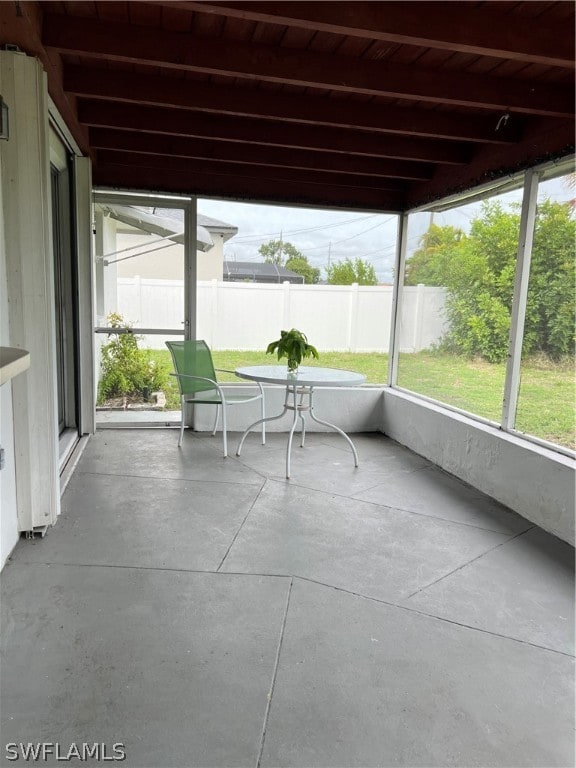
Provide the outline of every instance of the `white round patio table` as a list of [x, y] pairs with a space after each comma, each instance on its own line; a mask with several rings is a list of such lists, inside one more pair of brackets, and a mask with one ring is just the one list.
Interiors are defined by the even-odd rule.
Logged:
[[363, 374], [345, 370], [317, 367], [299, 366], [297, 373], [290, 373], [285, 365], [267, 365], [265, 366], [250, 366], [237, 368], [234, 373], [240, 378], [257, 382], [281, 385], [285, 387], [285, 398], [282, 412], [278, 415], [260, 419], [249, 426], [242, 435], [236, 455], [240, 456], [244, 440], [253, 428], [263, 423], [280, 419], [289, 411], [293, 411], [294, 417], [288, 437], [286, 455], [286, 478], [290, 478], [290, 457], [293, 437], [299, 418], [302, 424], [301, 447], [304, 446], [306, 425], [304, 413], [309, 412], [311, 419], [338, 432], [349, 444], [353, 454], [355, 466], [358, 467], [358, 457], [356, 449], [352, 441], [346, 433], [336, 425], [316, 417], [313, 407], [313, 393], [316, 388], [325, 388], [359, 386], [367, 380]]

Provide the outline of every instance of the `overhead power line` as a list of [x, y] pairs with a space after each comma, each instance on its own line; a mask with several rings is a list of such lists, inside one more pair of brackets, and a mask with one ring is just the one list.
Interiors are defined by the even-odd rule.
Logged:
[[[390, 216], [373, 226], [359, 232], [349, 237], [342, 239], [338, 241], [331, 241], [333, 246], [335, 245], [355, 239], [368, 232], [381, 226], [396, 217]], [[328, 247], [324, 244], [320, 246], [315, 246], [308, 248], [304, 249], [304, 253], [309, 251]]]
[[[365, 216], [333, 223], [295, 230], [288, 231], [283, 233], [284, 236], [323, 230], [370, 219], [382, 214], [372, 214]], [[253, 241], [256, 242], [267, 238], [276, 236], [278, 232], [272, 232], [259, 235], [254, 235], [238, 236], [234, 238], [234, 243], [245, 244]]]

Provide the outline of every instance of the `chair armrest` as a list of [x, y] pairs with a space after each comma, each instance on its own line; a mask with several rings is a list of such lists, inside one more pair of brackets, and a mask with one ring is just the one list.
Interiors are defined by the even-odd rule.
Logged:
[[201, 377], [188, 374], [181, 374], [173, 372], [169, 374], [176, 377], [180, 379], [191, 379], [195, 380], [208, 382], [214, 385], [215, 389], [216, 388], [220, 387], [216, 381], [206, 377]]
[[226, 373], [235, 374], [236, 372], [232, 370], [226, 369], [215, 368], [214, 370], [217, 372], [224, 372]]

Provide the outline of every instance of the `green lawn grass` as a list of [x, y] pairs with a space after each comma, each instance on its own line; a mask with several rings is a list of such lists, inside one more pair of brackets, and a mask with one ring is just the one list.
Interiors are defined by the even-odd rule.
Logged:
[[[505, 371], [505, 364], [491, 364], [481, 360], [472, 360], [437, 352], [425, 351], [417, 354], [400, 354], [398, 383], [401, 387], [499, 423], [501, 416]], [[574, 369], [571, 363], [555, 364], [546, 359], [537, 358], [525, 362], [522, 369], [520, 394], [516, 420], [516, 429], [572, 449], [576, 448], [575, 433], [575, 400]], [[319, 360], [305, 361], [305, 365], [316, 365], [353, 370], [365, 374], [368, 384], [383, 384], [387, 379], [388, 354], [364, 353], [322, 352]], [[215, 367], [233, 370], [241, 365], [275, 364], [277, 359], [262, 352], [240, 351], [213, 351]], [[155, 350], [152, 355], [172, 370], [169, 351]], [[171, 376], [172, 391], [168, 400], [168, 407], [178, 407], [176, 380]], [[222, 381], [239, 381], [233, 374], [219, 374]]]

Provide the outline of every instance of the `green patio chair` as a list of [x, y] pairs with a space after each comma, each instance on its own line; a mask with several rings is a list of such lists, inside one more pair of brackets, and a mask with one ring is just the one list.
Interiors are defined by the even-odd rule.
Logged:
[[[235, 373], [224, 369], [214, 369], [211, 351], [204, 340], [189, 340], [183, 341], [165, 342], [171, 353], [175, 371], [172, 375], [176, 376], [179, 385], [181, 404], [181, 423], [178, 447], [181, 447], [183, 437], [186, 403], [216, 405], [216, 413], [212, 435], [216, 433], [220, 411], [222, 415], [223, 455], [227, 458], [227, 406], [251, 402], [261, 400], [261, 418], [265, 419], [265, 403], [262, 385], [257, 383], [259, 391], [254, 395], [243, 395], [225, 394], [224, 387], [234, 389], [235, 385], [222, 385], [217, 382], [216, 371], [230, 373]], [[265, 426], [262, 422], [262, 444], [265, 444]]]

